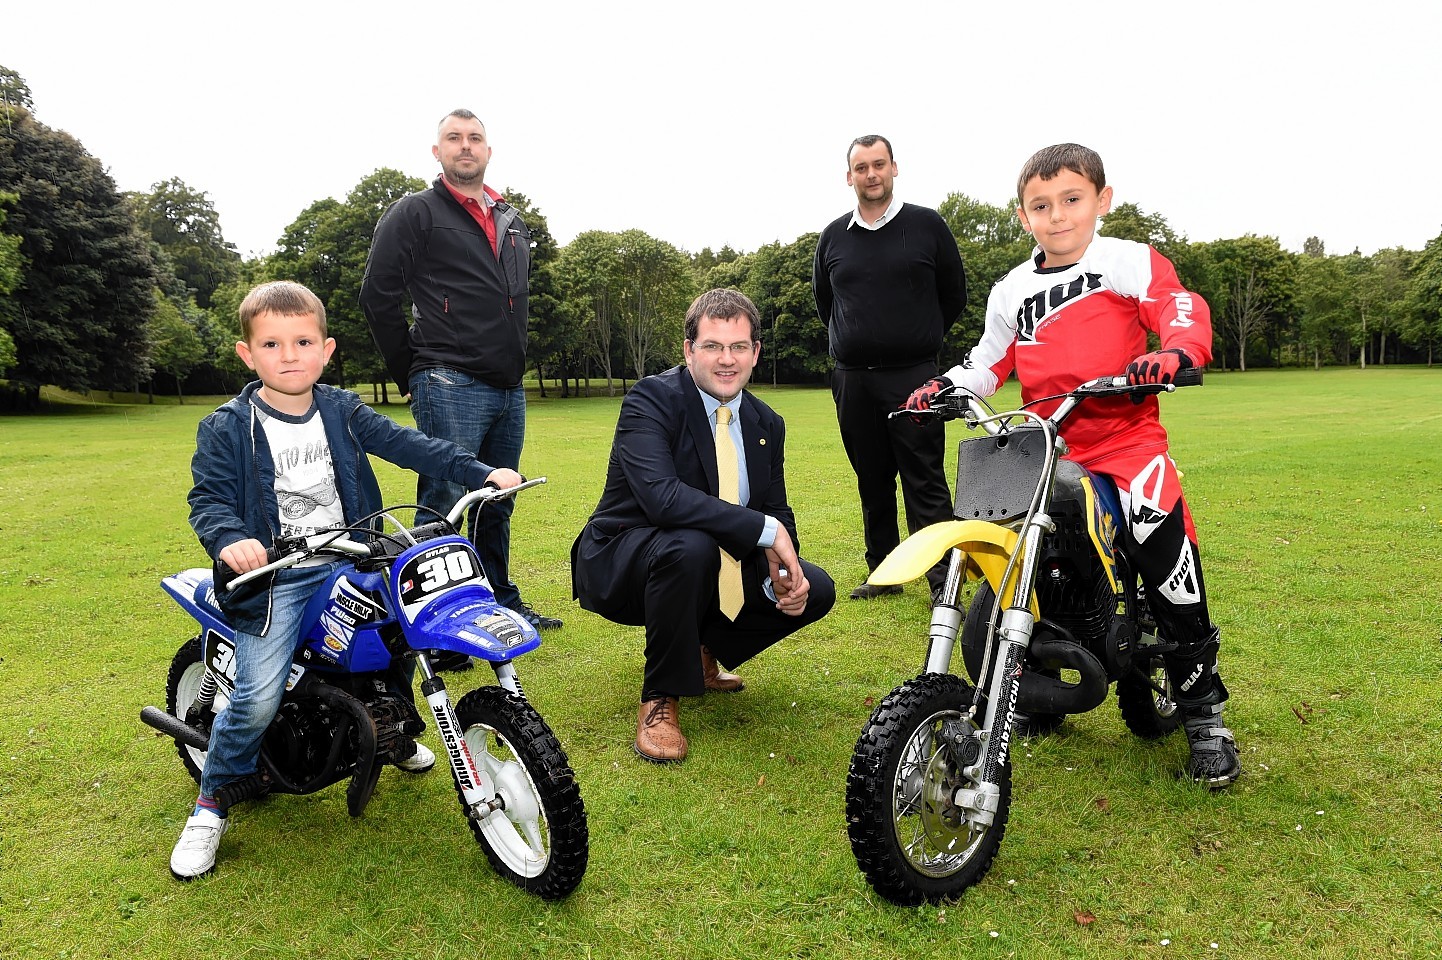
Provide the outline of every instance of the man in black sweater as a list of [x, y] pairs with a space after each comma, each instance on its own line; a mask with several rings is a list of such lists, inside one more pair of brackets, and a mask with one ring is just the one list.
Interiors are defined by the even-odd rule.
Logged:
[[[916, 385], [938, 376], [937, 359], [945, 333], [958, 318], [966, 302], [965, 274], [957, 243], [936, 211], [895, 199], [892, 184], [898, 172], [889, 140], [876, 134], [857, 138], [848, 149], [847, 183], [856, 191], [857, 208], [829, 224], [820, 234], [813, 269], [813, 290], [819, 314], [829, 331], [829, 352], [835, 362], [832, 386], [842, 441], [858, 481], [868, 572], [899, 544], [895, 487], [899, 475], [909, 532], [952, 517], [952, 502], [944, 470], [945, 425], [934, 420], [921, 425], [904, 418], [888, 421], [888, 414], [901, 408]], [[872, 586], [864, 582], [849, 594], [853, 600], [903, 592], [900, 586]], [[945, 581], [944, 563], [927, 574], [933, 591]]]

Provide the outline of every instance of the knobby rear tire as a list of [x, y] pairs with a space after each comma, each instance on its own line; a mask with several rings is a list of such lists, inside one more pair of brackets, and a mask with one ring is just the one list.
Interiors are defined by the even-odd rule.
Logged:
[[[196, 636], [182, 645], [173, 659], [168, 672], [166, 694], [167, 712], [185, 722], [188, 710], [196, 698], [206, 669], [203, 659], [202, 637]], [[199, 783], [208, 752], [176, 742], [178, 754], [187, 772]], [[223, 691], [217, 691], [213, 712], [218, 714], [228, 701]]]
[[[1171, 697], [1171, 687], [1162, 657], [1151, 658], [1145, 676], [1134, 671], [1121, 678], [1116, 685], [1117, 702], [1125, 724], [1139, 738], [1150, 740], [1160, 739], [1174, 732], [1181, 724], [1180, 712], [1176, 703]], [[1159, 694], [1152, 684], [1162, 687], [1167, 693]]]

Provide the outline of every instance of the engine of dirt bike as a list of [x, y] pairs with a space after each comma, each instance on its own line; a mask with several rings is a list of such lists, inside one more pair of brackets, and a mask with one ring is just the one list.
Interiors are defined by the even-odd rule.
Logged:
[[[1138, 634], [1136, 586], [1124, 553], [1119, 549], [1121, 508], [1113, 485], [1069, 460], [1059, 462], [1049, 514], [1056, 528], [1045, 540], [1035, 589], [1041, 617], [1035, 625], [1018, 697], [1018, 708], [1031, 714], [1076, 714], [1092, 709], [1104, 701], [1109, 684], [1127, 674]], [[978, 681], [985, 653], [986, 628], [996, 597], [984, 586], [973, 599], [961, 639], [965, 663], [972, 679]]]
[[348, 675], [327, 679], [308, 674], [297, 689], [287, 696], [265, 736], [263, 749], [276, 769], [294, 785], [333, 783], [353, 774], [365, 743], [374, 742], [376, 764], [383, 765], [406, 759], [414, 752], [413, 738], [423, 733], [424, 725], [413, 703], [387, 689], [383, 677]]

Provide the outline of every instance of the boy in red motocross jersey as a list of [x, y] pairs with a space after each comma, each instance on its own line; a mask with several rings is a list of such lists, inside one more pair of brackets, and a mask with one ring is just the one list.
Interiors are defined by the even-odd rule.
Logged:
[[[910, 410], [926, 410], [939, 391], [952, 385], [981, 397], [993, 395], [1014, 369], [1025, 401], [1064, 393], [1087, 381], [1124, 370], [1130, 383], [1169, 383], [1179, 370], [1210, 361], [1212, 335], [1209, 307], [1201, 297], [1182, 288], [1172, 263], [1147, 244], [1096, 235], [1097, 219], [1109, 212], [1112, 196], [1100, 157], [1089, 148], [1069, 143], [1043, 148], [1026, 163], [1018, 181], [1019, 218], [1039, 246], [1033, 257], [1007, 274], [991, 291], [983, 336], [964, 362], [918, 388], [904, 405]], [[1114, 478], [1121, 496], [1135, 559], [1153, 612], [1166, 637], [1179, 643], [1164, 659], [1189, 742], [1189, 776], [1212, 789], [1228, 787], [1241, 773], [1234, 735], [1222, 723], [1222, 708], [1229, 695], [1216, 667], [1220, 633], [1209, 617], [1194, 526], [1160, 420], [1158, 398], [1149, 395], [1137, 403], [1127, 397], [1089, 399], [1060, 429], [1072, 459], [1093, 472]], [[1160, 350], [1148, 352], [1148, 332], [1160, 337]], [[1055, 402], [1037, 405], [1043, 416], [1055, 408]]]

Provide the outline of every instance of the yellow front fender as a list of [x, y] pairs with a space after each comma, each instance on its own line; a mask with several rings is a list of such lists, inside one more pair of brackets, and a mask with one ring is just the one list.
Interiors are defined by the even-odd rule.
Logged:
[[[985, 578], [999, 597], [1004, 595], [1001, 582], [1011, 555], [1017, 547], [1018, 534], [1010, 529], [980, 520], [945, 521], [926, 527], [912, 535], [888, 555], [870, 575], [867, 582], [877, 585], [894, 585], [906, 583], [925, 574], [955, 546], [965, 553], [963, 575], [969, 579]], [[1034, 594], [1030, 600], [1031, 613], [1040, 617]]]

